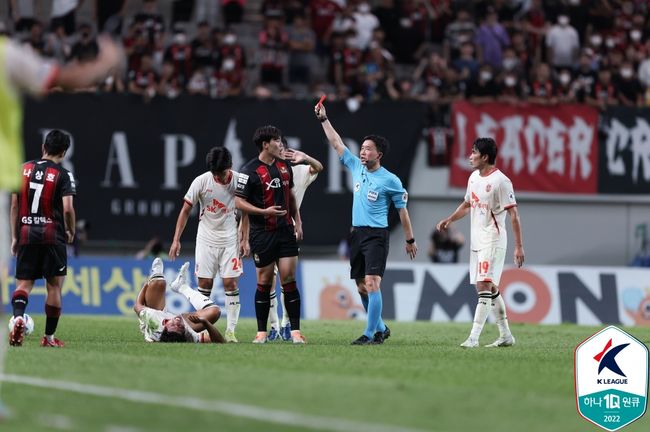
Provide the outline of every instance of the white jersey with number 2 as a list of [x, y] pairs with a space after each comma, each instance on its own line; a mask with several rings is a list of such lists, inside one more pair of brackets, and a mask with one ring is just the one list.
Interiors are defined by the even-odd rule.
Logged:
[[471, 250], [476, 251], [487, 248], [507, 248], [507, 233], [505, 223], [507, 209], [517, 205], [512, 184], [512, 181], [499, 170], [495, 168], [488, 174], [482, 177], [476, 169], [469, 177], [465, 199], [471, 206]]

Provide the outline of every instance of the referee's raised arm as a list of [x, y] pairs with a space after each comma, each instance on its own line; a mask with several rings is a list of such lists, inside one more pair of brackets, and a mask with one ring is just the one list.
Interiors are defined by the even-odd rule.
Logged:
[[319, 121], [320, 121], [327, 138], [332, 147], [333, 147], [339, 156], [343, 154], [346, 147], [343, 142], [339, 135], [333, 127], [326, 114], [326, 111], [323, 105], [320, 103], [314, 107], [315, 114]]

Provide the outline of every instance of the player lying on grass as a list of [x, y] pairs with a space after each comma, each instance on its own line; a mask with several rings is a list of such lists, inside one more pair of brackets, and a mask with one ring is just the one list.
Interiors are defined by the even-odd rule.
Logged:
[[220, 308], [199, 292], [192, 289], [187, 285], [187, 270], [189, 262], [183, 264], [176, 279], [170, 285], [171, 290], [186, 297], [197, 312], [175, 315], [165, 310], [165, 295], [167, 283], [163, 274], [163, 261], [159, 258], [155, 258], [152, 264], [149, 278], [142, 288], [135, 302], [134, 310], [138, 316], [141, 330], [146, 342], [188, 342], [201, 343], [205, 342], [220, 343], [226, 342], [223, 337], [213, 324], [219, 319], [221, 313]]

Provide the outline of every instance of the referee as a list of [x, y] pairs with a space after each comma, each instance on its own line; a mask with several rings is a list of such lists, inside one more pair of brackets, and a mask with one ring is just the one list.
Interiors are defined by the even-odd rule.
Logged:
[[390, 335], [390, 331], [381, 318], [382, 308], [382, 299], [380, 291], [380, 284], [385, 270], [389, 247], [388, 213], [391, 201], [398, 211], [406, 242], [405, 248], [408, 256], [412, 259], [416, 256], [417, 246], [414, 238], [409, 215], [406, 207], [408, 194], [397, 176], [381, 166], [381, 160], [388, 150], [389, 144], [385, 138], [377, 135], [369, 135], [364, 137], [359, 157], [352, 154], [327, 118], [325, 107], [320, 103], [315, 106], [315, 114], [320, 121], [329, 142], [335, 150], [344, 166], [351, 172], [354, 186], [352, 217], [352, 228], [350, 236], [350, 254], [351, 278], [355, 279], [362, 302], [367, 312], [367, 326], [363, 335], [352, 342], [353, 345], [381, 344]]

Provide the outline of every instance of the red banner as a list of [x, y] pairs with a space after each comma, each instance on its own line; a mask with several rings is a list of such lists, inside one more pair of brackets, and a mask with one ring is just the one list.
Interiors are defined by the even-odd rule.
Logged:
[[479, 137], [493, 137], [498, 145], [497, 167], [511, 179], [516, 191], [593, 194], [597, 193], [598, 169], [598, 112], [591, 107], [580, 105], [565, 105], [549, 106], [527, 105], [516, 106], [496, 103], [476, 105], [466, 102], [456, 102], [452, 108], [452, 124], [454, 136], [450, 174], [450, 186], [465, 188], [471, 170], [468, 159], [474, 140]]

